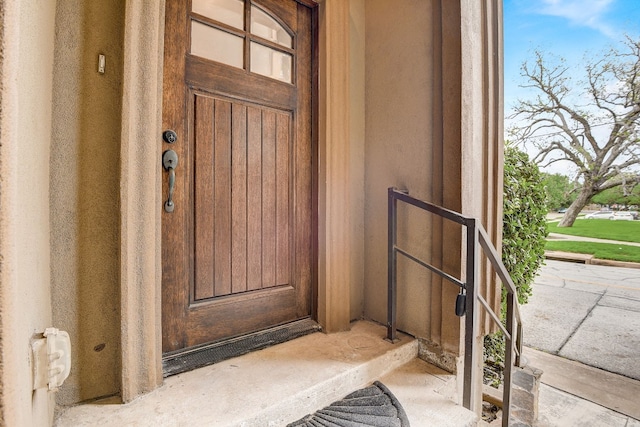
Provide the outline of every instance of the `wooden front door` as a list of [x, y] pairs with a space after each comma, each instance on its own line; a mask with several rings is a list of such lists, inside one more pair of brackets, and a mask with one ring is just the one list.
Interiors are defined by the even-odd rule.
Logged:
[[[178, 156], [172, 198], [173, 212], [162, 212], [162, 306], [163, 352], [172, 352], [202, 344], [239, 336], [310, 316], [312, 304], [312, 113], [312, 21], [310, 8], [294, 0], [166, 0], [166, 13], [163, 102], [163, 126], [176, 132], [176, 142], [163, 142], [163, 151], [174, 150]], [[169, 173], [163, 174], [163, 198], [169, 198]]]

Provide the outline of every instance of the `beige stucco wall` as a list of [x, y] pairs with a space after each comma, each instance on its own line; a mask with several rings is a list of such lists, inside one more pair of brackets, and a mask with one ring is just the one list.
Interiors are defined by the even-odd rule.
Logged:
[[362, 318], [364, 314], [364, 276], [365, 266], [364, 259], [365, 243], [364, 238], [365, 170], [365, 80], [365, 38], [366, 34], [365, 17], [365, 0], [350, 0], [350, 37], [349, 41], [350, 57], [350, 133], [349, 137], [350, 151], [350, 161], [349, 168], [350, 172], [351, 220], [351, 241], [350, 245], [351, 259], [350, 288], [350, 311], [352, 320]]
[[[368, 0], [366, 6], [366, 101], [365, 248], [365, 314], [369, 317], [386, 324], [387, 278], [387, 188], [392, 186], [409, 189], [412, 195], [425, 199], [431, 194], [432, 143], [431, 139], [433, 100], [433, 41], [432, 34], [433, 10], [429, 1], [417, 0], [388, 1], [384, 0]], [[400, 328], [418, 336], [426, 337], [430, 329], [429, 303], [430, 279], [428, 273], [400, 259], [399, 267], [398, 320]], [[428, 216], [401, 207], [399, 214], [399, 243], [427, 260], [430, 254], [430, 238], [431, 221]]]
[[121, 233], [120, 244], [120, 271], [122, 368], [120, 375], [122, 384], [121, 397], [124, 402], [128, 402], [140, 395], [157, 387], [162, 383], [161, 344], [161, 208], [163, 204], [161, 187], [163, 175], [159, 162], [161, 157], [161, 132], [165, 128], [162, 123], [162, 94], [164, 18], [164, 0], [148, 0], [144, 2], [127, 1], [125, 13], [124, 52], [124, 68], [121, 127], [120, 170]]
[[[386, 323], [387, 187], [393, 186], [408, 189], [413, 196], [480, 219], [498, 248], [501, 241], [502, 169], [502, 27], [501, 2], [429, 0], [367, 0], [366, 4], [365, 127], [365, 316]], [[400, 256], [398, 266], [398, 327], [428, 341], [432, 352], [456, 355], [461, 353], [465, 327], [453, 311], [458, 288]], [[400, 246], [454, 276], [464, 279], [464, 261], [463, 232], [460, 226], [402, 205], [399, 209], [398, 241]], [[498, 304], [500, 292], [495, 288], [491, 271], [486, 268], [481, 275], [480, 291], [488, 301]]]
[[[120, 208], [120, 128], [122, 89], [124, 1], [90, 2], [79, 0], [61, 0], [57, 2], [56, 21], [52, 146], [51, 159], [51, 260], [52, 300], [54, 325], [70, 333], [73, 348], [71, 374], [58, 394], [58, 403], [65, 404], [120, 393], [120, 291], [119, 268]], [[98, 54], [106, 55], [106, 73], [97, 73]]]
[[[503, 164], [503, 118], [504, 114], [503, 93], [502, 2], [479, 3], [472, 0], [464, 0], [462, 4], [461, 22], [462, 48], [466, 53], [462, 58], [462, 92], [462, 131], [466, 136], [462, 152], [462, 165], [465, 172], [462, 193], [463, 212], [479, 218], [497, 248], [501, 248], [502, 240]], [[484, 269], [480, 272], [481, 284], [480, 293], [497, 308], [500, 303], [501, 292], [499, 287], [495, 286], [495, 273], [488, 265], [487, 260], [482, 260]], [[487, 316], [483, 316], [483, 330], [488, 331], [497, 329]]]
[[19, 1], [5, 0], [0, 8], [2, 55], [0, 65], [0, 307], [0, 345], [1, 359], [0, 425], [21, 427], [47, 425], [53, 417], [53, 394], [43, 388], [32, 393], [32, 380], [30, 342], [34, 338], [38, 338], [45, 328], [51, 326], [49, 226], [49, 156], [50, 150], [53, 49], [55, 1]]
[[351, 278], [353, 271], [352, 255], [351, 251], [353, 222], [358, 220], [352, 213], [351, 182], [351, 117], [350, 110], [352, 102], [350, 87], [351, 82], [350, 69], [350, 3], [342, 0], [324, 0], [318, 8], [318, 154], [317, 158], [318, 172], [318, 237], [317, 298], [317, 320], [326, 332], [332, 333], [350, 328], [351, 312]]

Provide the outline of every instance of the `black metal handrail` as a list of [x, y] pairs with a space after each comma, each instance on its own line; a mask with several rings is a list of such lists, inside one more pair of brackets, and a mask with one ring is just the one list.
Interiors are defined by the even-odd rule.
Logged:
[[[513, 366], [521, 366], [522, 342], [522, 325], [515, 285], [503, 264], [486, 231], [478, 220], [421, 200], [411, 197], [406, 190], [399, 190], [393, 187], [388, 189], [388, 308], [387, 339], [395, 343], [397, 334], [397, 254], [399, 253], [459, 287], [460, 292], [456, 301], [456, 315], [465, 316], [464, 382], [463, 389], [463, 407], [473, 410], [478, 399], [475, 386], [480, 375], [475, 362], [478, 358], [479, 347], [475, 342], [475, 337], [479, 335], [479, 312], [476, 308], [476, 300], [480, 303], [505, 336], [505, 360], [503, 390], [503, 427], [509, 424]], [[397, 245], [397, 204], [398, 200], [466, 227], [466, 269], [464, 281], [453, 276], [411, 254]], [[478, 292], [479, 258], [479, 247], [481, 247], [507, 291], [506, 318], [506, 327], [486, 301]]]

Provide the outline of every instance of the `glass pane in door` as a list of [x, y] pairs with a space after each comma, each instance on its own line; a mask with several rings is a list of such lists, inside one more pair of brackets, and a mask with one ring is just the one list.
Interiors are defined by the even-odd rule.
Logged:
[[192, 7], [192, 11], [199, 14], [214, 20], [221, 22], [239, 29], [244, 29], [244, 0], [193, 0]]
[[256, 73], [282, 81], [292, 83], [292, 57], [290, 54], [273, 49], [262, 45], [258, 43], [251, 42], [251, 71]]
[[204, 58], [219, 62], [239, 68], [243, 68], [244, 61], [243, 54], [243, 38], [192, 20], [191, 47], [191, 54]]
[[258, 36], [286, 47], [292, 48], [292, 37], [285, 29], [285, 28], [259, 8], [252, 5], [251, 12], [251, 33]]

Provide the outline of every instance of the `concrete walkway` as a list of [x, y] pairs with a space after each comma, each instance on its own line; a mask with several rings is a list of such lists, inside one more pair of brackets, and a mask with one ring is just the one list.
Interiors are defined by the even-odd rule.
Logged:
[[640, 421], [576, 396], [543, 383], [540, 387], [539, 398], [539, 412], [538, 421], [533, 425], [537, 427], [640, 427]]
[[561, 240], [584, 241], [600, 243], [621, 244], [640, 247], [640, 243], [634, 242], [628, 242], [612, 240], [587, 237], [569, 235], [557, 233], [549, 233], [548, 238], [555, 240]]
[[574, 361], [529, 348], [525, 348], [524, 354], [530, 365], [542, 370], [539, 407], [538, 426], [622, 426], [631, 425], [640, 426], [640, 407], [637, 402], [640, 391], [640, 382]]
[[[593, 265], [589, 265], [547, 260], [533, 286], [533, 294], [528, 303], [521, 308], [525, 326], [524, 341], [526, 346], [543, 351], [527, 350], [533, 365], [547, 372], [542, 377], [543, 387], [540, 400], [540, 426], [565, 425], [640, 426], [640, 411], [637, 405], [640, 385], [640, 270]], [[587, 423], [581, 417], [588, 413], [593, 423]], [[574, 425], [575, 417], [582, 419]]]

